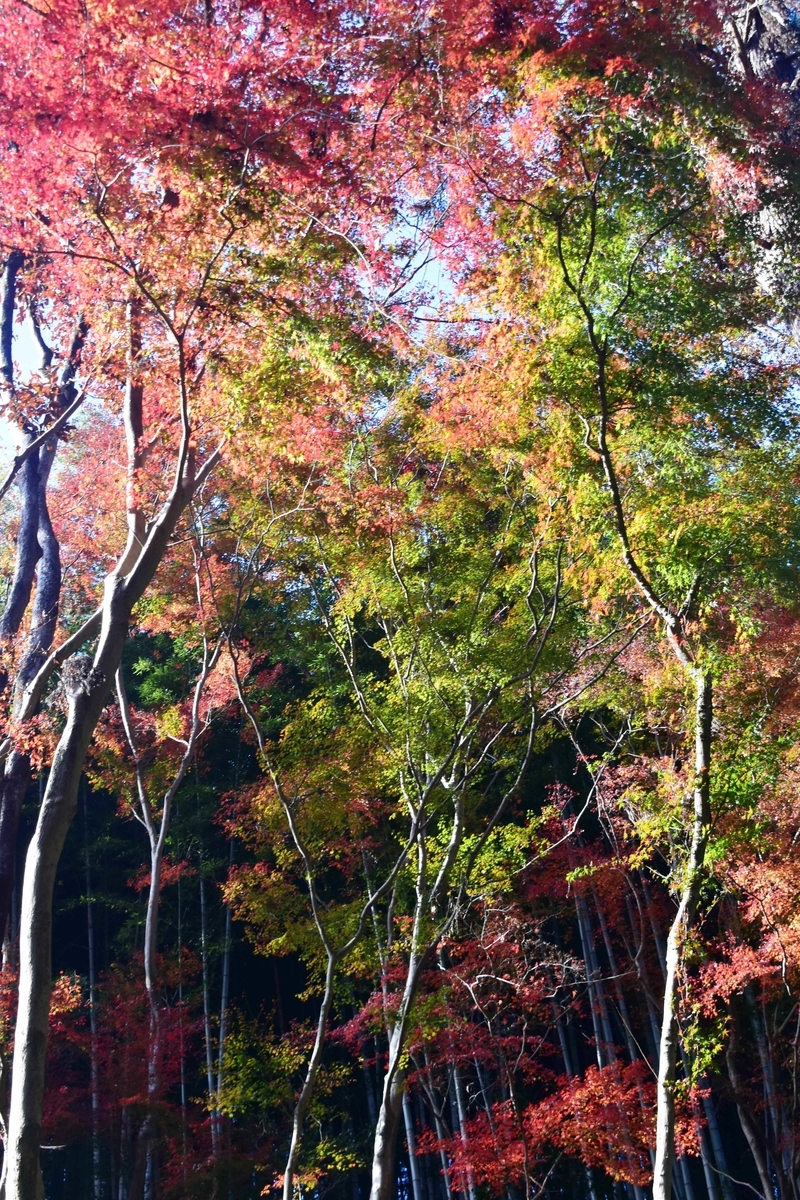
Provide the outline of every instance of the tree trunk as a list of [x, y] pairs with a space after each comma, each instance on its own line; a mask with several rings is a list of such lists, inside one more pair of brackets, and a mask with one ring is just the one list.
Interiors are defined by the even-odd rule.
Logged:
[[15, 884], [18, 830], [22, 806], [30, 780], [30, 760], [27, 755], [12, 749], [4, 765], [2, 780], [2, 798], [0, 802], [0, 923], [0, 927], [5, 931], [10, 915], [12, 894]]
[[396, 1182], [396, 1146], [402, 1115], [402, 1100], [405, 1087], [406, 1068], [401, 1065], [404, 1052], [410, 1014], [416, 995], [423, 967], [430, 953], [435, 951], [436, 941], [430, 942], [420, 951], [423, 912], [430, 907], [430, 893], [424, 885], [427, 862], [424, 850], [420, 850], [418, 866], [417, 891], [409, 964], [401, 1002], [395, 1019], [389, 1031], [387, 1064], [378, 1111], [373, 1147], [370, 1200], [392, 1200]]
[[377, 1109], [374, 1085], [371, 1071], [366, 1059], [366, 1040], [362, 1040], [359, 1050], [359, 1056], [361, 1064], [367, 1101], [367, 1109], [370, 1126], [374, 1128], [377, 1121]]
[[135, 1184], [131, 1183], [130, 1200], [152, 1200], [154, 1192], [154, 1146], [158, 1131], [156, 1104], [159, 1088], [159, 1065], [161, 1053], [161, 1016], [156, 976], [157, 962], [157, 930], [164, 843], [163, 836], [151, 842], [151, 874], [146, 914], [144, 951], [145, 983], [149, 1005], [149, 1028], [147, 1073], [148, 1111], [137, 1136], [137, 1167], [135, 1171]]
[[408, 1154], [412, 1196], [414, 1200], [424, 1200], [420, 1176], [419, 1163], [416, 1152], [416, 1146], [413, 1121], [413, 1114], [407, 1091], [404, 1090], [402, 1104]]
[[23, 266], [24, 258], [22, 252], [13, 248], [6, 259], [0, 272], [0, 378], [5, 389], [12, 390], [14, 385], [13, 344], [13, 329], [15, 310], [16, 286], [16, 276]]
[[[719, 1184], [724, 1200], [736, 1200], [728, 1174], [728, 1166], [712, 1096], [708, 1095], [703, 1097], [702, 1102], [708, 1128], [709, 1136], [717, 1168], [720, 1172]], [[703, 1083], [704, 1088], [709, 1087], [708, 1080], [704, 1078]]]
[[[22, 500], [14, 577], [0, 624], [0, 644], [7, 644], [18, 633], [30, 596], [35, 570], [37, 578], [29, 635], [14, 685], [12, 716], [17, 716], [24, 701], [25, 690], [33, 680], [51, 649], [57, 623], [62, 577], [59, 545], [53, 529], [47, 503], [47, 487], [57, 448], [57, 435], [31, 455], [21, 468], [17, 481]], [[12, 749], [4, 766], [0, 799], [0, 929], [5, 930], [15, 878], [18, 827], [22, 805], [30, 778], [30, 760], [26, 754]], [[74, 380], [87, 331], [85, 324], [80, 321], [74, 334], [67, 363], [61, 375], [58, 408], [63, 412], [75, 398]], [[7, 687], [7, 676], [0, 671], [0, 692]]]
[[136, 1181], [131, 1185], [130, 1200], [152, 1200], [154, 1192], [154, 1145], [158, 1130], [155, 1108], [159, 1089], [159, 1066], [161, 1051], [161, 1016], [156, 977], [157, 961], [157, 929], [164, 841], [160, 836], [155, 841], [151, 840], [151, 874], [146, 915], [144, 952], [145, 982], [149, 1005], [149, 1025], [147, 1075], [148, 1111], [138, 1133]]
[[128, 1200], [128, 1172], [131, 1154], [132, 1117], [129, 1106], [125, 1106], [122, 1112], [120, 1124], [120, 1156], [118, 1200]]
[[671, 926], [667, 940], [665, 982], [657, 1087], [656, 1152], [653, 1187], [653, 1200], [671, 1200], [675, 1142], [675, 1072], [680, 1034], [677, 1009], [682, 940], [693, 919], [700, 890], [710, 816], [709, 793], [709, 774], [711, 747], [712, 701], [712, 683], [709, 675], [701, 669], [694, 669], [696, 691], [695, 734], [695, 777], [693, 791], [693, 817], [691, 846], [677, 912]]
[[156, 983], [157, 961], [157, 940], [158, 916], [164, 845], [162, 838], [151, 841], [150, 854], [150, 884], [148, 890], [145, 924], [144, 953], [145, 985], [151, 1009], [157, 1006]]
[[763, 1190], [764, 1200], [770, 1200], [774, 1195], [774, 1186], [758, 1134], [747, 1107], [742, 1102], [742, 1088], [736, 1064], [737, 1034], [735, 1017], [733, 1017], [726, 1057], [729, 1078], [734, 1092], [737, 1110], [742, 1130], [751, 1152]]
[[[426, 1051], [424, 1051], [425, 1066], [428, 1078], [428, 1084], [425, 1091], [433, 1117], [436, 1136], [440, 1144], [445, 1140], [446, 1132], [442, 1120], [442, 1110], [436, 1103], [430, 1064]], [[444, 1150], [440, 1145], [439, 1154], [442, 1170], [442, 1176], [445, 1196], [445, 1200], [452, 1200], [452, 1190], [449, 1175], [449, 1165]]]
[[216, 1161], [218, 1154], [218, 1132], [214, 1102], [215, 1098], [212, 1043], [211, 1032], [211, 1017], [209, 988], [205, 888], [205, 882], [201, 877], [200, 886], [201, 929], [201, 953], [205, 1048], [208, 1098], [211, 1111], [210, 1124], [212, 1148], [212, 1158]]
[[[38, 542], [39, 450], [33, 450], [18, 472], [16, 482], [21, 502], [14, 571], [0, 622], [0, 642], [7, 644], [17, 633], [29, 603], [35, 568], [40, 552]], [[24, 259], [21, 251], [13, 250], [4, 262], [0, 278], [0, 384], [8, 399], [14, 396], [15, 388], [15, 372], [13, 358], [13, 331], [16, 303], [17, 276], [23, 265]], [[30, 424], [24, 423], [22, 429], [27, 447], [35, 440], [36, 434]], [[3, 670], [0, 674], [0, 690], [5, 690], [9, 678]]]
[[127, 1197], [127, 1200], [144, 1200], [147, 1183], [149, 1153], [154, 1134], [150, 1127], [150, 1116], [148, 1115], [140, 1129], [136, 1139], [133, 1165]]
[[[426, 1200], [438, 1200], [438, 1189], [430, 1154], [417, 1155], [420, 1172], [420, 1176]], [[415, 1102], [412, 1112], [412, 1117], [415, 1116], [420, 1128], [424, 1129], [426, 1124], [426, 1114], [422, 1095], [418, 1092], [415, 1096]]]
[[[453, 1069], [453, 1080], [454, 1084], [460, 1137], [464, 1153], [468, 1155], [468, 1137], [466, 1127], [466, 1101], [464, 1093], [463, 1083], [458, 1066], [454, 1064]], [[469, 1200], [476, 1200], [476, 1195], [473, 1174], [469, 1166], [466, 1173]]]
[[[609, 930], [596, 891], [592, 889], [599, 923], [617, 999], [617, 1006], [630, 1061], [632, 1063], [637, 1062], [640, 1056], [631, 1032], [631, 1023]], [[644, 1193], [640, 1185], [633, 1185], [635, 1200], [644, 1200]], [[644, 1114], [646, 1110], [645, 1099], [640, 1085], [638, 1091], [640, 1109]], [[650, 1164], [652, 1168], [654, 1155], [651, 1150]]]
[[766, 1108], [772, 1127], [772, 1155], [779, 1184], [788, 1195], [788, 1183], [792, 1173], [792, 1155], [787, 1144], [788, 1139], [784, 1135], [784, 1130], [787, 1126], [791, 1129], [791, 1120], [785, 1121], [783, 1106], [780, 1101], [775, 1075], [775, 1068], [766, 1019], [759, 1009], [751, 985], [744, 989], [744, 1002], [749, 1011], [751, 1023], [762, 1069], [762, 1076]]
[[178, 920], [178, 1000], [180, 1008], [179, 1033], [180, 1045], [180, 1085], [181, 1107], [181, 1125], [183, 1158], [182, 1165], [182, 1175], [185, 1183], [187, 1172], [186, 1162], [187, 1158], [186, 1086], [184, 1021], [183, 1002], [184, 998], [183, 989], [182, 964], [182, 896], [181, 879], [179, 875], [178, 880], [178, 910], [177, 914]]
[[[225, 926], [222, 971], [222, 980], [219, 1029], [218, 1064], [216, 1086], [217, 1109], [220, 1104], [224, 1074], [224, 1057], [227, 1028], [228, 1011], [230, 988], [230, 973], [232, 938], [232, 913], [230, 905], [225, 904]], [[229, 872], [233, 864], [234, 858], [234, 842], [231, 840], [229, 855]]]
[[[5, 608], [0, 623], [0, 641], [8, 643], [18, 631], [30, 599], [36, 565], [40, 555], [38, 539], [39, 454], [35, 449], [20, 469], [16, 480], [21, 502], [15, 566]], [[29, 435], [28, 441], [32, 441], [33, 437]], [[1, 683], [7, 683], [4, 676]]]
[[84, 836], [86, 879], [87, 936], [88, 950], [90, 1037], [90, 1070], [92, 1125], [92, 1188], [93, 1200], [101, 1200], [102, 1190], [100, 1169], [99, 1114], [99, 1086], [97, 1048], [96, 973], [93, 912], [89, 844], [88, 815], [86, 797], [86, 789], [84, 783], [83, 796]]
[[397, 1022], [389, 1037], [389, 1058], [374, 1137], [370, 1200], [393, 1200], [396, 1181], [396, 1147], [402, 1113], [402, 1102], [405, 1080], [405, 1071], [399, 1066], [404, 1039], [401, 1035], [401, 1023]]
[[194, 489], [215, 463], [218, 455], [212, 455], [196, 478], [184, 479], [187, 457], [182, 451], [173, 487], [142, 548], [131, 539], [115, 571], [106, 580], [99, 642], [93, 665], [86, 655], [74, 655], [63, 664], [62, 679], [69, 706], [66, 724], [55, 751], [37, 823], [27, 854], [22, 893], [19, 1004], [15, 1041], [8, 1141], [0, 1197], [4, 1200], [43, 1200], [43, 1184], [39, 1161], [50, 994], [52, 989], [51, 959], [52, 903], [56, 872], [64, 842], [76, 809], [78, 788], [90, 742], [120, 661], [133, 605], [140, 599], [158, 567], [178, 519]]
[[632, 1035], [632, 1025], [621, 981], [620, 975], [607, 921], [600, 905], [599, 898], [593, 888], [593, 895], [602, 937], [608, 960], [617, 1000], [617, 1006], [630, 1061], [634, 1062], [638, 1060], [640, 1056]]
[[[600, 1004], [598, 993], [600, 986], [599, 976], [586, 906], [582, 897], [575, 891], [575, 907], [585, 968], [585, 973], [595, 1044], [595, 1052], [598, 1069], [602, 1070], [605, 1059], [613, 1049], [605, 1006]], [[601, 1013], [604, 1020], [601, 1028]]]
[[[17, 479], [21, 500], [20, 518], [14, 574], [5, 609], [0, 620], [0, 644], [8, 645], [18, 631], [30, 598], [35, 568], [41, 552], [37, 534], [39, 526], [39, 454], [35, 452], [23, 465]], [[18, 828], [22, 805], [30, 778], [30, 761], [28, 755], [13, 749], [4, 763], [0, 801], [0, 929], [5, 931], [15, 879]], [[0, 669], [0, 691], [6, 691], [9, 676]]]
[[65, 838], [76, 809], [78, 786], [88, 747], [109, 686], [106, 679], [86, 692], [74, 689], [70, 696], [68, 721], [55, 753], [39, 817], [27, 854], [22, 894], [19, 1005], [13, 1064], [13, 1079], [5, 1173], [5, 1194], [8, 1200], [45, 1200], [39, 1161], [49, 1009], [52, 986], [51, 959], [52, 903], [56, 872]]
[[298, 1157], [305, 1115], [313, 1094], [322, 1057], [330, 1012], [334, 996], [335, 972], [339, 960], [338, 956], [328, 953], [324, 994], [319, 1014], [315, 1041], [300, 1094], [295, 1104], [290, 1145], [284, 1176], [283, 1200], [292, 1200], [294, 1176]]

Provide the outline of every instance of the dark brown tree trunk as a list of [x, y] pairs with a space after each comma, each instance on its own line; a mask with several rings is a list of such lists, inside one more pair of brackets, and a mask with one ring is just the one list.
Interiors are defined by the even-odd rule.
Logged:
[[[17, 539], [15, 567], [5, 606], [0, 622], [0, 643], [7, 645], [18, 631], [29, 602], [37, 563], [41, 553], [38, 540], [39, 474], [39, 451], [33, 451], [21, 468], [17, 476], [16, 483], [20, 498], [19, 529]], [[0, 677], [3, 688], [7, 686], [8, 677], [5, 671]]]
[[774, 1184], [768, 1168], [766, 1154], [749, 1106], [744, 1096], [742, 1083], [739, 1076], [736, 1058], [738, 1046], [738, 1032], [735, 1014], [732, 1013], [732, 1020], [726, 1056], [726, 1061], [729, 1079], [733, 1090], [740, 1124], [757, 1170], [765, 1199], [774, 1197]]
[[[24, 700], [25, 691], [41, 668], [51, 648], [57, 623], [62, 578], [59, 545], [54, 533], [47, 503], [47, 487], [57, 448], [57, 435], [31, 455], [23, 465], [17, 478], [22, 500], [14, 579], [0, 625], [0, 645], [8, 646], [18, 631], [29, 600], [35, 570], [36, 588], [31, 616], [31, 628], [14, 683], [11, 716], [18, 716]], [[26, 754], [12, 748], [4, 765], [0, 789], [0, 930], [6, 930], [15, 878], [18, 828], [21, 808], [30, 779], [30, 760]], [[58, 409], [64, 411], [75, 398], [74, 380], [87, 330], [81, 321], [75, 331], [67, 363], [62, 373]], [[0, 691], [8, 687], [8, 677], [0, 671]]]
[[97, 1010], [97, 983], [95, 953], [94, 914], [92, 894], [91, 863], [89, 845], [89, 827], [86, 794], [86, 786], [84, 781], [83, 794], [84, 847], [86, 884], [86, 900], [90, 1032], [90, 1070], [92, 1129], [92, 1200], [102, 1200], [102, 1183], [100, 1169], [100, 1138], [99, 1119], [100, 1111]]

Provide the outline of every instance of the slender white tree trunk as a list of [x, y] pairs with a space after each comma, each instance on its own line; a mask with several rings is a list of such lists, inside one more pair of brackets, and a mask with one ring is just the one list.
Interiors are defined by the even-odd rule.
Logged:
[[[458, 1067], [453, 1065], [453, 1078], [455, 1090], [460, 1137], [465, 1155], [468, 1154], [468, 1136], [466, 1128], [466, 1101], [461, 1073]], [[476, 1194], [472, 1170], [469, 1166], [466, 1171], [469, 1200], [476, 1200]]]
[[424, 915], [431, 911], [431, 893], [427, 881], [428, 867], [425, 834], [421, 830], [417, 843], [416, 896], [407, 974], [397, 1014], [391, 1022], [387, 1020], [388, 1054], [373, 1143], [370, 1200], [393, 1200], [396, 1181], [396, 1146], [402, 1118], [406, 1071], [402, 1062], [411, 1010], [417, 991], [422, 968], [429, 952], [435, 950], [436, 942], [424, 944], [422, 934]]
[[670, 929], [667, 941], [665, 967], [665, 984], [657, 1086], [656, 1147], [653, 1188], [653, 1200], [671, 1200], [675, 1144], [675, 1073], [680, 1033], [678, 1019], [678, 991], [683, 939], [693, 919], [700, 890], [710, 818], [709, 797], [709, 777], [712, 718], [712, 683], [709, 675], [701, 669], [695, 669], [696, 702], [695, 707], [695, 748], [692, 837], [678, 909]]
[[324, 993], [319, 1015], [315, 1040], [302, 1088], [294, 1109], [290, 1146], [284, 1175], [283, 1200], [292, 1200], [294, 1179], [300, 1148], [304, 1119], [313, 1094], [322, 1057], [330, 1012], [333, 1001], [335, 979], [339, 956], [328, 952]]
[[413, 1120], [413, 1114], [409, 1097], [407, 1091], [404, 1091], [402, 1104], [408, 1154], [412, 1194], [413, 1200], [424, 1200], [418, 1159], [416, 1151], [416, 1145]]
[[[127, 697], [122, 669], [117, 669], [116, 688], [123, 726], [133, 760], [141, 821], [148, 835], [150, 858], [150, 876], [145, 923], [144, 956], [145, 985], [149, 1004], [149, 1032], [147, 1078], [149, 1108], [139, 1133], [138, 1160], [144, 1155], [146, 1162], [143, 1182], [144, 1200], [151, 1200], [157, 1187], [155, 1154], [158, 1129], [156, 1107], [160, 1083], [161, 1033], [161, 998], [158, 988], [157, 971], [158, 923], [164, 859], [173, 803], [195, 753], [197, 738], [207, 722], [200, 721], [200, 703], [208, 677], [216, 662], [223, 643], [221, 639], [211, 654], [204, 634], [202, 668], [195, 684], [188, 740], [184, 741], [184, 752], [176, 772], [162, 799], [160, 814], [151, 804], [141, 757], [138, 750], [133, 720]], [[220, 1039], [220, 1056], [224, 1039], [224, 1014], [227, 1003], [227, 989], [223, 984], [223, 1009]], [[139, 1200], [138, 1194], [132, 1189], [132, 1200]], [[201, 594], [199, 580], [196, 576], [199, 601]], [[137, 439], [128, 437], [134, 446]]]
[[19, 1003], [15, 1042], [8, 1142], [0, 1195], [5, 1200], [44, 1200], [39, 1160], [49, 1009], [52, 986], [51, 958], [52, 906], [56, 872], [64, 842], [76, 810], [78, 788], [89, 745], [120, 662], [133, 605], [140, 599], [158, 567], [178, 519], [194, 489], [217, 460], [214, 454], [195, 479], [184, 479], [189, 446], [180, 457], [175, 484], [143, 546], [129, 534], [129, 542], [119, 564], [106, 581], [99, 642], [93, 663], [86, 655], [74, 655], [63, 664], [62, 680], [68, 703], [67, 721], [54, 755], [34, 834], [27, 852], [22, 894]]
[[395, 1187], [396, 1155], [397, 1140], [402, 1116], [402, 1101], [405, 1083], [405, 1072], [401, 1065], [401, 1057], [405, 1038], [399, 1020], [390, 1033], [387, 1069], [384, 1080], [384, 1087], [379, 1107], [373, 1147], [370, 1200], [393, 1200]]
[[49, 1010], [52, 985], [51, 955], [52, 905], [56, 871], [66, 835], [76, 810], [78, 785], [91, 737], [105, 698], [106, 686], [95, 685], [88, 693], [74, 689], [69, 696], [69, 717], [54, 757], [39, 817], [27, 854], [22, 893], [19, 1002], [14, 1055], [5, 1187], [8, 1200], [45, 1200], [39, 1161]]

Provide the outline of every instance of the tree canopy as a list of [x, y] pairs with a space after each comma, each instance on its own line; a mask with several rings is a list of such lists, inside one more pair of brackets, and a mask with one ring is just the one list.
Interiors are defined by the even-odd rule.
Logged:
[[284, 1200], [625, 1200], [798, 1200], [800, 983], [797, 749], [800, 709], [798, 346], [800, 20], [789, 5], [525, 0], [237, 2], [2, 0], [0, 38], [0, 370], [6, 475], [0, 483], [0, 1120], [2, 1200], [240, 1200], [281, 1193]]

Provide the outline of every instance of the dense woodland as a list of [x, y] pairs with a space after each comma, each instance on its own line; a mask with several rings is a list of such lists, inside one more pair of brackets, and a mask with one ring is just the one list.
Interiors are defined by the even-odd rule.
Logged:
[[0, 7], [0, 374], [6, 475], [0, 485], [0, 1104], [1, 1200], [556, 1200], [799, 1200], [800, 1178], [800, 14], [782, 0], [203, 0], [2, 0]]

